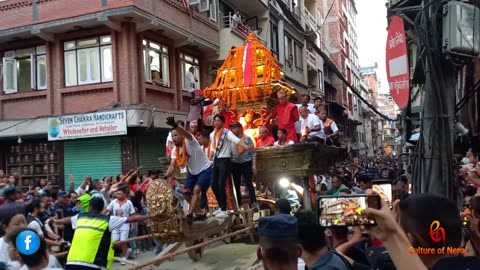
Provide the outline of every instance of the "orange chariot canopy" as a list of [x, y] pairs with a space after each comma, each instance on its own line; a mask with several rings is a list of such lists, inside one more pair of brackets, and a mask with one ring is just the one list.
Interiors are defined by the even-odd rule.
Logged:
[[211, 86], [204, 89], [204, 95], [211, 100], [218, 98], [224, 101], [235, 109], [237, 100], [245, 102], [252, 102], [259, 101], [259, 98], [270, 96], [272, 93], [273, 86], [278, 85], [282, 86], [288, 92], [294, 92], [294, 90], [284, 83], [279, 82], [282, 76], [281, 69], [271, 51], [257, 39], [254, 33], [251, 33], [242, 46], [232, 48], [222, 66], [218, 69], [215, 81]]

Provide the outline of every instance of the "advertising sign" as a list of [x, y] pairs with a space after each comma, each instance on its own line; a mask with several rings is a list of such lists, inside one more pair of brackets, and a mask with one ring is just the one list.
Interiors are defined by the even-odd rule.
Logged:
[[127, 134], [127, 114], [126, 110], [115, 110], [117, 111], [99, 112], [86, 114], [70, 115], [54, 117], [50, 117], [48, 120], [48, 140], [50, 141], [74, 139], [98, 137], [123, 135]]
[[398, 16], [393, 16], [388, 31], [388, 36], [386, 46], [386, 65], [388, 82], [389, 82], [390, 93], [393, 99], [400, 109], [403, 109], [407, 107], [409, 101], [410, 91], [410, 70], [408, 61], [407, 44], [404, 29], [403, 19]]

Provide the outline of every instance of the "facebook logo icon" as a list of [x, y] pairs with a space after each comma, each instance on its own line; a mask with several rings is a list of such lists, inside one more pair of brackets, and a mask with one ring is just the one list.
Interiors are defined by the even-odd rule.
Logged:
[[40, 239], [39, 235], [35, 232], [31, 230], [25, 230], [18, 235], [16, 239], [16, 246], [18, 251], [22, 254], [27, 255], [31, 255], [38, 251], [38, 250], [40, 246]]

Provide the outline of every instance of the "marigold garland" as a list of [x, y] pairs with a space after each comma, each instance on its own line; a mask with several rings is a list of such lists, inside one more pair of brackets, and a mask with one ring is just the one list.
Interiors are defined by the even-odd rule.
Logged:
[[214, 133], [213, 139], [213, 143], [215, 150], [217, 149], [220, 137], [224, 130], [224, 128], [223, 128], [219, 130], [216, 130]]
[[207, 152], [205, 153], [207, 157], [209, 159], [211, 159], [211, 143], [210, 145], [209, 143], [208, 148], [204, 146], [203, 148], [204, 152], [207, 150]]
[[186, 164], [187, 158], [186, 143], [186, 139], [184, 139], [182, 143], [182, 152], [181, 157], [179, 152], [180, 148], [180, 147], [177, 146], [176, 149], [176, 162], [179, 167], [184, 167]]

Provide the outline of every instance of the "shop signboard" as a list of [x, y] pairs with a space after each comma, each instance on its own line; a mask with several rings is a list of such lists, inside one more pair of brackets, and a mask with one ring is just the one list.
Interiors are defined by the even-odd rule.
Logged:
[[50, 117], [48, 120], [48, 140], [51, 141], [75, 139], [99, 137], [124, 135], [127, 134], [127, 110], [116, 110], [114, 111], [98, 112], [85, 114], [69, 115], [54, 117]]

